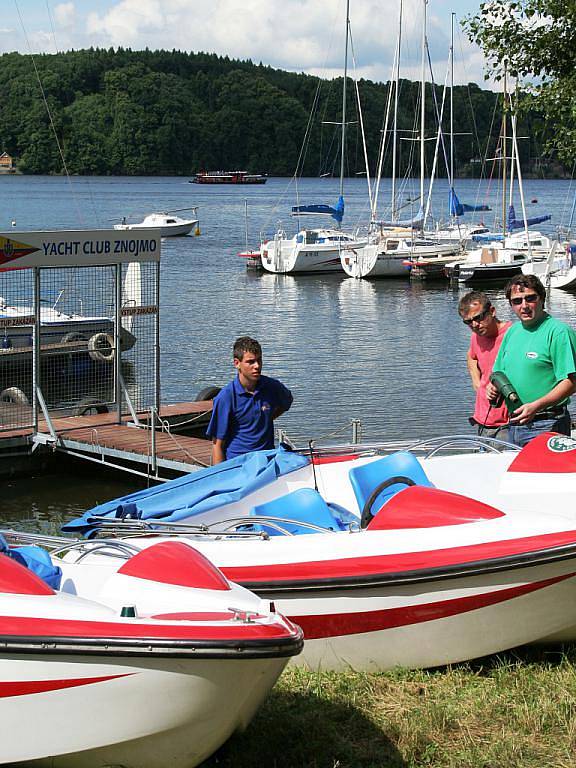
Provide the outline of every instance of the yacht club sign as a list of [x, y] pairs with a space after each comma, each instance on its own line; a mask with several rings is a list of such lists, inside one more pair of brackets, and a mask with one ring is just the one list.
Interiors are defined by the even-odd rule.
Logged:
[[49, 266], [88, 266], [137, 261], [144, 262], [158, 262], [160, 258], [160, 234], [158, 229], [140, 229], [137, 233], [105, 229], [101, 230], [42, 231], [0, 233], [0, 271]]

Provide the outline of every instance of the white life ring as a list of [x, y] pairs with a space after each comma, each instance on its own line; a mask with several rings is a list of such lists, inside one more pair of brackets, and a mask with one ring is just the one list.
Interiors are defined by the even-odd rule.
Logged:
[[88, 341], [88, 350], [90, 358], [97, 362], [105, 362], [109, 363], [113, 362], [115, 356], [114, 341], [113, 337], [109, 334], [102, 332], [93, 335]]
[[3, 402], [12, 403], [16, 405], [29, 405], [29, 401], [27, 397], [22, 390], [17, 387], [13, 386], [5, 389], [0, 393], [0, 401]]

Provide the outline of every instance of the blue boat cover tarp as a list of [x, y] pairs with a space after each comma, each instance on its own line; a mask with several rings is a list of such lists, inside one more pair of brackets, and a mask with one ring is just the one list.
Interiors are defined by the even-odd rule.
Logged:
[[314, 204], [297, 206], [293, 206], [291, 210], [292, 215], [328, 215], [335, 219], [338, 223], [342, 222], [344, 214], [344, 199], [341, 195], [338, 199], [336, 206], [332, 207], [325, 204]]
[[495, 242], [500, 242], [504, 240], [504, 237], [502, 233], [489, 232], [482, 234], [476, 234], [472, 236], [472, 240], [479, 243]]
[[9, 557], [32, 571], [53, 589], [58, 590], [60, 586], [62, 575], [62, 571], [60, 567], [53, 565], [49, 553], [41, 547], [34, 545], [28, 545], [16, 547], [10, 547], [3, 536], [0, 533], [0, 553]]
[[106, 517], [122, 519], [160, 519], [164, 522], [179, 522], [196, 515], [207, 512], [217, 507], [240, 500], [256, 490], [272, 482], [277, 478], [308, 465], [308, 458], [280, 447], [276, 449], [252, 452], [170, 481], [162, 485], [136, 492], [99, 505], [87, 511], [83, 515], [64, 524], [61, 531], [90, 536], [98, 527], [97, 517]]
[[449, 205], [450, 215], [453, 216], [459, 217], [463, 215], [467, 212], [489, 211], [492, 209], [487, 205], [470, 205], [465, 203], [461, 203], [457, 196], [453, 187], [451, 187], [449, 193]]

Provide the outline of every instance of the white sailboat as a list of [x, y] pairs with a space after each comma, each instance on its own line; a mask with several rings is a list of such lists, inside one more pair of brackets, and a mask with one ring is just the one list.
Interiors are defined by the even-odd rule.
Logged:
[[554, 288], [569, 291], [576, 291], [576, 243], [570, 242], [561, 244], [555, 240], [545, 260], [531, 260], [522, 266], [522, 273], [527, 274], [533, 274], [538, 276], [547, 289]]
[[[401, 48], [403, 6], [400, 0], [398, 34], [394, 65], [394, 76], [389, 97], [387, 114], [389, 110], [392, 87], [394, 91], [394, 102], [392, 150], [392, 183], [391, 202], [392, 222], [376, 222], [376, 213], [385, 142], [381, 143], [375, 192], [372, 205], [371, 237], [369, 242], [364, 248], [346, 247], [340, 253], [341, 266], [347, 275], [356, 278], [377, 278], [408, 277], [410, 262], [442, 256], [453, 259], [460, 250], [460, 241], [451, 241], [442, 244], [437, 238], [427, 237], [421, 232], [425, 218], [422, 207], [415, 218], [406, 222], [397, 222], [396, 185], [397, 141], [397, 126], [400, 52]], [[425, 141], [425, 99], [427, 38], [426, 31], [426, 0], [423, 5], [420, 134], [420, 202], [424, 201]]]
[[346, 128], [346, 96], [349, 29], [350, 25], [349, 12], [349, 0], [346, 2], [346, 27], [342, 106], [342, 115], [340, 165], [340, 183], [339, 198], [336, 206], [320, 205], [297, 205], [292, 208], [292, 216], [331, 216], [337, 223], [338, 227], [302, 228], [292, 237], [288, 237], [283, 229], [279, 229], [272, 239], [262, 242], [260, 249], [260, 255], [263, 268], [268, 272], [279, 273], [324, 273], [341, 271], [340, 254], [344, 247], [362, 247], [366, 242], [344, 232], [339, 227], [344, 217], [344, 198], [343, 189]]
[[[468, 285], [493, 281], [504, 281], [522, 272], [525, 265], [532, 262], [545, 261], [553, 245], [549, 237], [537, 231], [529, 231], [529, 226], [551, 219], [549, 215], [529, 218], [526, 213], [521, 169], [517, 141], [517, 117], [512, 111], [511, 120], [512, 135], [510, 136], [512, 148], [511, 158], [507, 157], [506, 103], [508, 97], [504, 80], [504, 109], [502, 125], [502, 207], [503, 233], [492, 240], [490, 233], [478, 237], [484, 242], [477, 248], [468, 252], [465, 260], [453, 266], [449, 264], [446, 269], [450, 276]], [[514, 170], [516, 172], [522, 209], [522, 220], [517, 220], [512, 200]], [[508, 158], [511, 163], [508, 214], [506, 218], [506, 169]]]

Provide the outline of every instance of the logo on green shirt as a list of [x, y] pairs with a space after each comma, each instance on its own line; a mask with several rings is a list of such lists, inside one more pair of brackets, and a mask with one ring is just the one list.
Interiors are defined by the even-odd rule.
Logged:
[[569, 451], [576, 450], [576, 440], [566, 436], [555, 436], [548, 439], [547, 446], [549, 450], [560, 453]]

